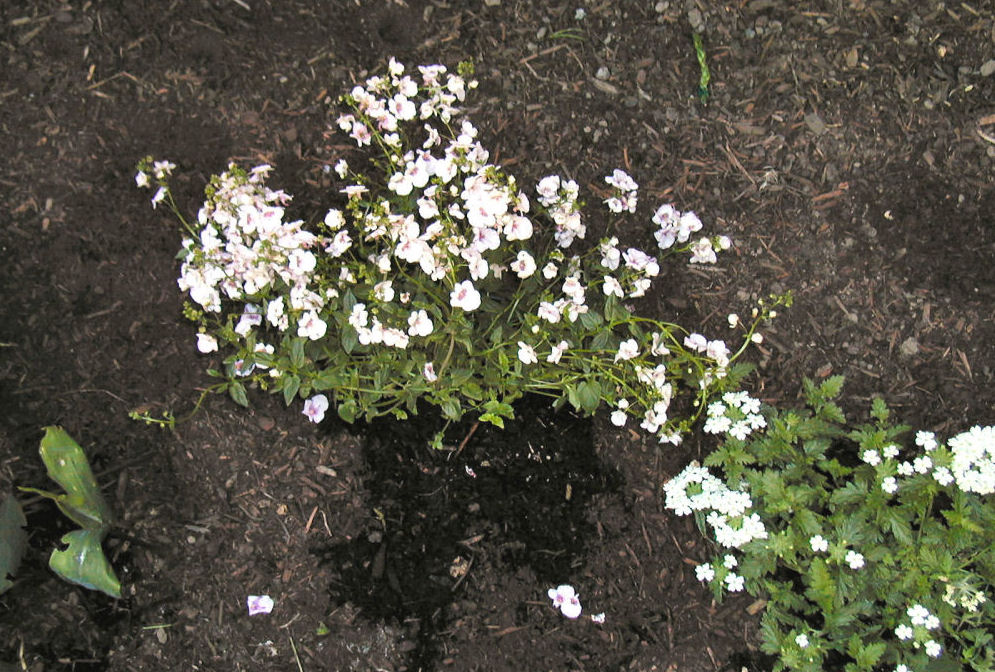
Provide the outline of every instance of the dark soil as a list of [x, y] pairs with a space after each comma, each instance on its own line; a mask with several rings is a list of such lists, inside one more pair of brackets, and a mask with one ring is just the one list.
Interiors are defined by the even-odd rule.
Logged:
[[[995, 360], [995, 187], [995, 21], [990, 3], [904, 0], [682, 2], [342, 0], [199, 0], [183, 3], [14, 1], [0, 4], [0, 75], [2, 308], [0, 336], [0, 494], [19, 486], [50, 487], [36, 453], [43, 425], [61, 424], [85, 446], [119, 522], [106, 545], [125, 592], [120, 601], [61, 582], [45, 563], [65, 525], [50, 503], [25, 499], [32, 543], [14, 588], [0, 597], [0, 669], [49, 670], [758, 670], [758, 605], [748, 595], [714, 605], [691, 568], [712, 553], [691, 522], [666, 515], [659, 486], [709, 445], [660, 448], [637, 434], [521, 405], [524, 419], [503, 433], [478, 429], [462, 452], [432, 453], [424, 443], [433, 423], [315, 428], [274, 399], [257, 395], [249, 412], [217, 396], [173, 433], [131, 421], [130, 409], [192, 411], [210, 359], [197, 354], [175, 282], [180, 231], [133, 186], [134, 165], [148, 153], [177, 162], [180, 206], [194, 212], [205, 180], [229, 161], [270, 162], [303, 216], [323, 211], [323, 168], [343, 150], [327, 132], [333, 98], [393, 56], [409, 64], [474, 60], [482, 88], [470, 111], [495, 159], [527, 184], [554, 170], [574, 177], [591, 194], [616, 165], [641, 182], [642, 222], [660, 201], [697, 211], [714, 232], [732, 235], [736, 245], [714, 269], [675, 269], [642, 309], [717, 333], [729, 312], [748, 313], [755, 298], [791, 289], [797, 300], [765, 333], [753, 389], [771, 403], [794, 404], [802, 376], [847, 375], [847, 409], [860, 414], [879, 393], [905, 422], [944, 433], [995, 421], [990, 390]], [[566, 581], [579, 588], [586, 614], [606, 613], [605, 624], [566, 620], [548, 604], [545, 589]], [[701, 105], [691, 32], [700, 21], [713, 77], [709, 104]], [[266, 593], [277, 601], [272, 615], [248, 617], [245, 596]], [[462, 426], [448, 437], [456, 445], [470, 429]]]

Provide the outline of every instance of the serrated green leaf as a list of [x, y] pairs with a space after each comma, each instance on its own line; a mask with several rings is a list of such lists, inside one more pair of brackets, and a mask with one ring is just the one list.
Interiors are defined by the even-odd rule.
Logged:
[[496, 426], [503, 429], [505, 425], [504, 424], [504, 419], [500, 416], [493, 413], [484, 413], [480, 415], [479, 420], [483, 422], [487, 422]]
[[120, 598], [120, 584], [101, 547], [102, 533], [96, 530], [83, 529], [70, 532], [61, 537], [61, 542], [69, 547], [64, 550], [56, 550], [51, 554], [49, 565], [63, 579], [93, 590], [99, 590], [115, 598]]
[[12, 496], [8, 496], [0, 507], [0, 595], [14, 585], [7, 578], [15, 575], [27, 544], [28, 535], [24, 529], [26, 522], [23, 512], [18, 501]]

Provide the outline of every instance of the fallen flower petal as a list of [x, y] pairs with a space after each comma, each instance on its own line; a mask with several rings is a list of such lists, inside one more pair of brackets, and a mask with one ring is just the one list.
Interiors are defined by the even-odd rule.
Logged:
[[248, 612], [250, 616], [258, 614], [267, 614], [271, 612], [274, 606], [274, 601], [270, 596], [266, 595], [256, 596], [258, 595], [249, 595], [247, 598], [247, 602]]
[[603, 624], [606, 620], [606, 616], [604, 612], [599, 613], [590, 616], [592, 621], [599, 624]]

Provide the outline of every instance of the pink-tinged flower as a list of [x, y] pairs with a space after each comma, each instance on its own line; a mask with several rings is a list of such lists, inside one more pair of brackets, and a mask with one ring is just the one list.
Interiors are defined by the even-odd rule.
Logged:
[[155, 193], [151, 200], [152, 205], [154, 210], [160, 202], [165, 198], [167, 191], [166, 187], [160, 187]]
[[357, 146], [367, 146], [371, 144], [372, 135], [366, 125], [358, 121], [353, 123], [350, 136], [357, 141]]
[[434, 326], [432, 321], [425, 310], [418, 310], [410, 313], [408, 320], [409, 327], [408, 332], [411, 336], [427, 336], [432, 333]]
[[479, 308], [481, 301], [481, 297], [471, 281], [467, 280], [456, 284], [450, 295], [450, 302], [451, 306], [470, 312]]
[[558, 323], [561, 318], [560, 308], [555, 304], [548, 302], [541, 302], [538, 309], [537, 313], [540, 318], [552, 323]]
[[538, 359], [534, 349], [532, 346], [522, 341], [518, 341], [518, 357], [521, 362], [525, 364], [533, 364], [538, 362]]
[[572, 586], [564, 584], [554, 589], [550, 588], [547, 592], [548, 597], [552, 600], [554, 607], [559, 608], [562, 614], [566, 617], [572, 619], [576, 619], [581, 615], [582, 609], [578, 595]]
[[709, 344], [707, 340], [702, 334], [694, 333], [684, 338], [684, 345], [693, 350], [699, 352], [704, 352]]
[[150, 186], [150, 179], [148, 174], [142, 171], [140, 171], [135, 175], [135, 179], [137, 187], [142, 188]]
[[711, 241], [707, 238], [703, 237], [691, 246], [692, 255], [689, 263], [695, 263], [712, 264], [717, 262], [717, 258]]
[[307, 416], [310, 421], [317, 424], [321, 422], [324, 418], [325, 413], [329, 407], [329, 402], [326, 396], [322, 394], [318, 394], [306, 400], [304, 406], [302, 413]]
[[248, 614], [251, 616], [259, 614], [270, 614], [274, 606], [274, 601], [270, 596], [266, 595], [256, 596], [258, 595], [248, 595], [247, 601]]
[[504, 228], [504, 234], [507, 240], [528, 240], [533, 234], [533, 226], [531, 222], [527, 217], [521, 216], [512, 216]]
[[298, 336], [312, 340], [319, 340], [324, 336], [327, 330], [327, 324], [318, 316], [317, 312], [312, 310], [303, 314], [298, 323]]
[[422, 370], [422, 374], [426, 381], [431, 383], [437, 381], [438, 377], [434, 369], [433, 362], [426, 362]]
[[215, 337], [200, 332], [197, 336], [197, 347], [200, 352], [205, 354], [217, 351], [218, 349], [218, 343]]
[[528, 251], [521, 250], [514, 261], [510, 265], [512, 271], [514, 271], [519, 278], [524, 279], [529, 277], [535, 273], [537, 266], [533, 257]]

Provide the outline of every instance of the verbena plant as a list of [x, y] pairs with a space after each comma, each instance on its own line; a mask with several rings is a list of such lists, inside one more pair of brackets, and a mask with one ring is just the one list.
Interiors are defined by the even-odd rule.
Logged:
[[[763, 306], [741, 330], [742, 344], [732, 349], [724, 340], [690, 332], [675, 324], [638, 315], [626, 302], [645, 295], [664, 257], [683, 254], [690, 263], [715, 263], [717, 253], [731, 244], [726, 236], [694, 237], [703, 226], [697, 215], [663, 204], [652, 215], [660, 258], [608, 236], [579, 250], [588, 230], [576, 182], [556, 174], [541, 179], [530, 197], [510, 174], [494, 163], [458, 107], [475, 84], [464, 65], [456, 74], [439, 65], [421, 66], [410, 74], [392, 58], [385, 75], [371, 77], [340, 100], [345, 109], [334, 125], [356, 143], [356, 150], [333, 165], [340, 182], [332, 193], [336, 201], [320, 221], [310, 224], [286, 216], [291, 195], [265, 186], [269, 165], [246, 170], [234, 165], [212, 179], [196, 221], [188, 222], [175, 206], [166, 180], [175, 165], [149, 157], [138, 167], [137, 184], [156, 189], [152, 204], [169, 203], [186, 227], [179, 286], [191, 296], [185, 314], [199, 324], [198, 347], [204, 353], [224, 349], [224, 370], [210, 371], [236, 402], [246, 405], [249, 385], [281, 393], [287, 404], [305, 398], [304, 414], [319, 422], [331, 403], [344, 420], [415, 413], [420, 399], [436, 405], [450, 422], [468, 413], [500, 426], [513, 414], [512, 403], [525, 394], [540, 394], [589, 414], [607, 403], [618, 426], [631, 418], [663, 440], [677, 441], [694, 418], [672, 416], [671, 401], [683, 391], [700, 409], [711, 393], [736, 383], [744, 368], [732, 366], [778, 300]], [[606, 206], [616, 220], [637, 210], [637, 183], [622, 170], [606, 178]]]
[[694, 514], [702, 531], [709, 530], [721, 550], [713, 561], [696, 567], [698, 579], [710, 585], [716, 597], [744, 590], [768, 600], [762, 622], [763, 650], [778, 657], [775, 669], [868, 671], [963, 670], [991, 671], [993, 667], [995, 537], [995, 427], [975, 427], [941, 444], [932, 433], [920, 431], [911, 436], [909, 427], [894, 424], [884, 403], [875, 398], [871, 410], [872, 422], [851, 430], [835, 400], [844, 381], [836, 376], [818, 385], [805, 381], [808, 410], [761, 412], [760, 403], [743, 393], [728, 393], [708, 407], [705, 431], [725, 436], [723, 444], [705, 459], [705, 466], [693, 464], [665, 485], [667, 507], [682, 515]]

